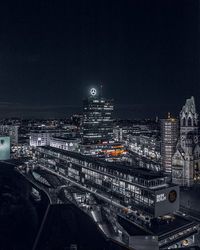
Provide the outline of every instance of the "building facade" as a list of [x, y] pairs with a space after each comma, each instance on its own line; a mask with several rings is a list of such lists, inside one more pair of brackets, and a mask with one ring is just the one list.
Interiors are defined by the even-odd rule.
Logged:
[[10, 141], [12, 145], [17, 145], [18, 143], [18, 130], [19, 126], [13, 125], [1, 125], [0, 128], [0, 134], [5, 136], [9, 136], [10, 137]]
[[192, 98], [186, 100], [186, 104], [183, 107], [180, 113], [180, 136], [176, 147], [176, 151], [173, 157], [172, 162], [172, 182], [183, 186], [191, 186], [195, 183], [200, 181], [200, 151], [198, 129], [198, 115], [196, 111], [195, 102], [194, 97], [190, 97]]
[[32, 147], [43, 146], [50, 145], [50, 139], [54, 136], [58, 136], [62, 137], [66, 134], [66, 130], [64, 129], [45, 129], [43, 130], [39, 129], [37, 130], [32, 130], [30, 133], [29, 141], [29, 145]]
[[170, 114], [168, 114], [168, 118], [166, 119], [162, 119], [161, 122], [161, 150], [162, 162], [162, 166], [163, 170], [167, 173], [171, 173], [172, 171], [172, 158], [175, 152], [178, 138], [178, 120], [170, 117]]
[[126, 144], [129, 150], [140, 156], [142, 156], [148, 159], [151, 159], [159, 162], [161, 157], [160, 154], [160, 139], [155, 136], [150, 134], [146, 135], [140, 134], [129, 134], [131, 135], [127, 136]]
[[56, 136], [52, 136], [50, 139], [50, 146], [53, 147], [63, 149], [63, 150], [74, 151], [78, 152], [79, 150], [80, 139], [78, 138], [69, 138]]
[[97, 93], [96, 89], [92, 88], [90, 91], [90, 95], [89, 96], [83, 103], [83, 118], [81, 128], [82, 136], [82, 140], [83, 144], [97, 144], [110, 141], [113, 140], [113, 121], [112, 117], [113, 109], [113, 100], [104, 98], [97, 94]]
[[50, 134], [47, 132], [31, 132], [30, 137], [30, 146], [36, 147], [37, 146], [42, 146], [49, 145], [50, 143]]

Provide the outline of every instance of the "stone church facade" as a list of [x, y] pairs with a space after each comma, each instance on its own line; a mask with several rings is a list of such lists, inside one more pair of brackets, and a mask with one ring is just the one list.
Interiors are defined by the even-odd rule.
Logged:
[[180, 113], [180, 132], [179, 139], [177, 144], [175, 153], [172, 158], [172, 182], [179, 185], [184, 186], [191, 186], [196, 183], [200, 181], [200, 147], [199, 143], [198, 122], [198, 115], [196, 109], [194, 97], [189, 98], [191, 99], [187, 99], [185, 104], [182, 109]]

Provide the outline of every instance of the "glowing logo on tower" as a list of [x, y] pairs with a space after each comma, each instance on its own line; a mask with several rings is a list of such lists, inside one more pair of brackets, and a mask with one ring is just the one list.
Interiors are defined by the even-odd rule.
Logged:
[[175, 202], [177, 198], [177, 192], [175, 190], [171, 190], [169, 193], [168, 198], [171, 203]]
[[97, 94], [97, 90], [95, 88], [91, 88], [90, 90], [90, 94], [93, 96], [95, 96]]

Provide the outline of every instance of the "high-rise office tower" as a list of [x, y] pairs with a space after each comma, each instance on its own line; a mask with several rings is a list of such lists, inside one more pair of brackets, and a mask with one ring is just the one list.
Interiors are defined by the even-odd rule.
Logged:
[[176, 147], [178, 136], [178, 120], [170, 117], [170, 114], [168, 114], [168, 118], [166, 119], [162, 119], [161, 122], [161, 148], [162, 164], [163, 170], [167, 173], [171, 173], [172, 171], [172, 156], [174, 155]]
[[195, 102], [194, 97], [189, 98], [191, 99], [187, 99], [185, 104], [182, 109], [180, 113], [180, 137], [176, 147], [176, 151], [173, 157], [172, 164], [173, 162], [172, 169], [172, 182], [184, 186], [192, 186], [196, 182], [200, 182], [200, 150], [198, 130], [198, 116], [196, 110]]
[[99, 94], [95, 88], [91, 88], [90, 91], [89, 97], [83, 101], [83, 117], [81, 129], [82, 133], [82, 138], [83, 144], [94, 144], [105, 143], [110, 141], [113, 140], [113, 121], [112, 117], [113, 109], [113, 100], [104, 98]]

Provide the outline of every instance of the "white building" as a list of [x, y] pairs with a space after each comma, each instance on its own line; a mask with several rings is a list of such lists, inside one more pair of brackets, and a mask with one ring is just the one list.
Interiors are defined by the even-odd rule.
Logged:
[[161, 157], [160, 152], [160, 141], [156, 136], [152, 135], [144, 135], [139, 133], [137, 134], [130, 134], [127, 139], [126, 144], [130, 151], [131, 151], [141, 156], [143, 156], [149, 159], [159, 161]]
[[123, 138], [123, 129], [122, 128], [118, 126], [119, 127], [115, 127], [113, 130], [113, 132], [114, 140], [118, 142], [122, 142]]
[[79, 145], [81, 141], [80, 139], [75, 138], [71, 138], [69, 139], [65, 137], [52, 136], [50, 139], [50, 146], [52, 147], [59, 148], [64, 150], [73, 151], [79, 151]]
[[43, 146], [50, 145], [50, 133], [48, 132], [41, 132], [43, 131], [39, 132], [39, 131], [37, 132], [31, 132], [30, 135], [30, 146], [36, 147], [37, 146]]

